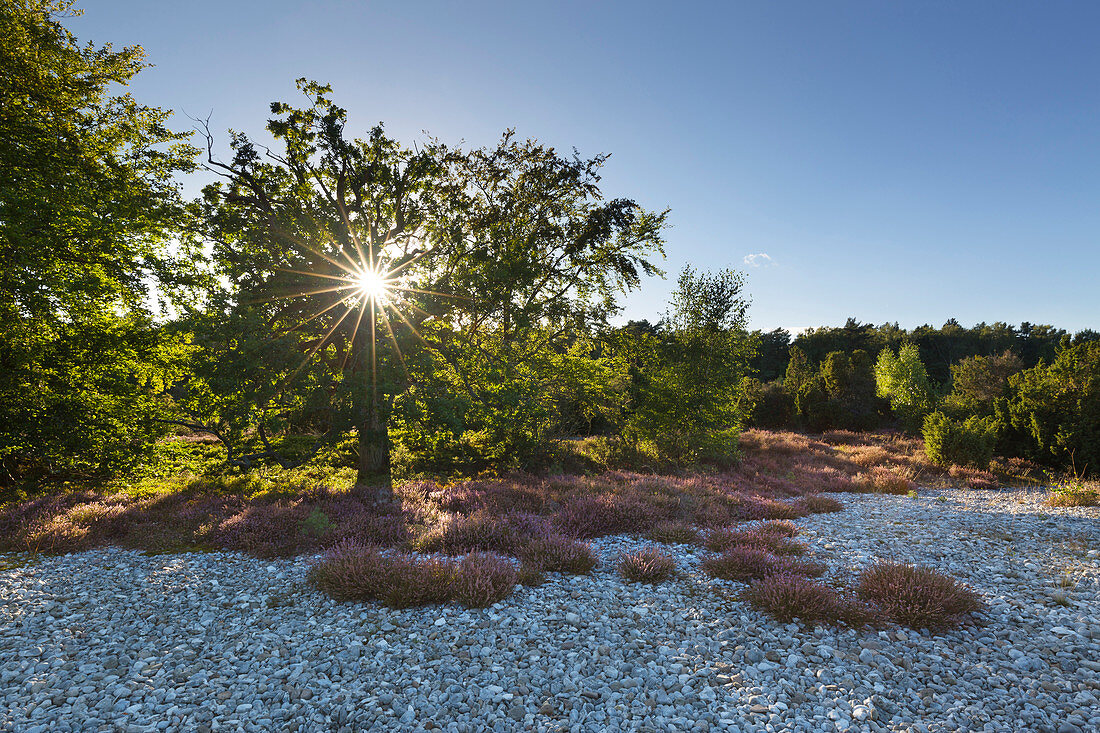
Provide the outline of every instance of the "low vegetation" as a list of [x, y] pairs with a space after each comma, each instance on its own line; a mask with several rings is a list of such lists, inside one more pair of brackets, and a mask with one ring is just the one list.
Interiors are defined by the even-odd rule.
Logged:
[[821, 582], [811, 580], [802, 575], [779, 572], [753, 581], [743, 592], [743, 597], [751, 606], [768, 614], [783, 622], [789, 622], [796, 619], [809, 624], [826, 624], [840, 622], [855, 626], [870, 622], [874, 617], [873, 611], [858, 601]]
[[983, 605], [979, 596], [971, 589], [956, 579], [931, 569], [907, 564], [879, 562], [863, 572], [859, 578], [857, 592], [860, 598], [874, 605], [887, 619], [916, 628], [941, 628], [957, 624], [966, 617], [980, 610]]
[[663, 582], [673, 577], [676, 572], [676, 563], [673, 558], [656, 548], [647, 548], [642, 550], [623, 554], [618, 561], [617, 568], [620, 575], [628, 581], [653, 584]]

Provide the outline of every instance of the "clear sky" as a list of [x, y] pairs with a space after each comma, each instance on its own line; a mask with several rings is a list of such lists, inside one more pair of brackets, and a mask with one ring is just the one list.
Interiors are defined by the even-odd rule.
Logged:
[[705, 270], [728, 266], [746, 271], [753, 328], [841, 325], [848, 316], [909, 327], [946, 320], [1050, 323], [1072, 331], [1100, 326], [1100, 4], [1082, 1], [886, 2], [747, 2], [401, 1], [81, 0], [84, 16], [66, 23], [83, 41], [144, 45], [153, 64], [132, 85], [138, 100], [176, 110], [176, 128], [191, 126], [183, 114], [211, 118], [211, 128], [261, 134], [271, 100], [296, 101], [294, 79], [302, 76], [334, 84], [336, 102], [349, 110], [353, 129], [384, 121], [389, 132], [409, 144], [427, 132], [448, 142], [491, 144], [505, 128], [582, 155], [612, 152], [603, 181], [605, 194], [632, 198], [649, 209], [671, 208], [666, 281], [651, 281], [625, 301], [627, 318], [658, 318], [678, 269], [687, 263]]

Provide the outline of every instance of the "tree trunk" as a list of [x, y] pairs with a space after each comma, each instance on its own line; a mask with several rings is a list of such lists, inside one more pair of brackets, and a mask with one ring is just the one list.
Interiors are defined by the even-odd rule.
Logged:
[[355, 491], [370, 499], [379, 508], [390, 507], [394, 502], [390, 464], [390, 440], [387, 426], [381, 422], [376, 397], [372, 396], [368, 400], [365, 418], [360, 425], [358, 442], [359, 456]]

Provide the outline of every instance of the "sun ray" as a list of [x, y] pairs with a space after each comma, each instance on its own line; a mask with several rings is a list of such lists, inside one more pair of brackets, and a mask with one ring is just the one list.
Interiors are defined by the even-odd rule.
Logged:
[[340, 372], [342, 373], [346, 367], [348, 359], [355, 347], [355, 341], [359, 327], [362, 321], [365, 310], [361, 301], [358, 308], [359, 313], [349, 340], [348, 348], [345, 350], [345, 354], [341, 364]]
[[405, 360], [397, 340], [385, 308], [383, 306], [380, 310], [382, 319], [387, 329], [391, 342], [407, 379], [411, 384], [412, 380]]
[[329, 338], [353, 310], [350, 305], [345, 312], [329, 329], [318, 341], [316, 345], [309, 351], [295, 370], [279, 384], [276, 391], [280, 392], [288, 386], [297, 376], [310, 360], [327, 342]]
[[313, 320], [342, 304], [346, 304], [346, 298], [341, 297], [329, 306], [315, 313], [308, 318], [290, 328], [280, 332], [280, 335], [284, 335], [292, 332], [307, 324]]
[[332, 292], [336, 292], [356, 288], [355, 282], [348, 282], [344, 285], [305, 291], [282, 295], [274, 295], [264, 299], [253, 299], [252, 303], [272, 302], [276, 300], [287, 300], [305, 297]]

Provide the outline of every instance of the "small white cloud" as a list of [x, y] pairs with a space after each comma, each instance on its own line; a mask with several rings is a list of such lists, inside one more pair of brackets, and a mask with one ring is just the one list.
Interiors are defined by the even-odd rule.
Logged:
[[775, 266], [776, 264], [774, 260], [766, 253], [757, 253], [747, 255], [742, 259], [747, 266], [754, 267], [760, 267]]

